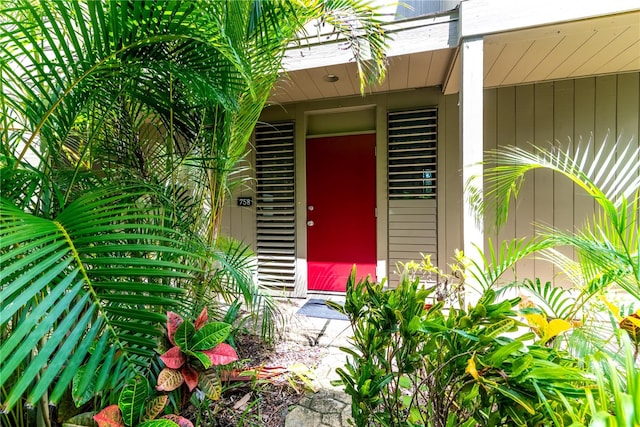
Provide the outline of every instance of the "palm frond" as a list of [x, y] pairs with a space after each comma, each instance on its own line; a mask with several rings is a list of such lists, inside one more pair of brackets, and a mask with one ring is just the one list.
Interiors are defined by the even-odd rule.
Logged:
[[501, 242], [500, 246], [496, 249], [491, 239], [487, 239], [487, 252], [476, 246], [478, 253], [478, 261], [471, 257], [471, 266], [466, 270], [474, 278], [475, 282], [481, 285], [483, 291], [495, 287], [504, 273], [515, 268], [515, 265], [521, 260], [551, 246], [553, 243], [546, 239], [535, 238], [531, 239], [521, 238]]
[[[490, 165], [484, 173], [485, 190], [484, 197], [480, 194], [483, 187], [478, 181], [481, 177], [472, 177], [467, 184], [467, 196], [478, 215], [490, 215], [489, 210], [496, 208], [496, 225], [500, 226], [506, 221], [510, 200], [517, 197], [525, 175], [532, 170], [547, 169], [562, 175], [584, 190], [597, 204], [598, 208], [593, 218], [578, 230], [560, 230], [538, 224], [536, 232], [549, 247], [566, 246], [575, 248], [580, 272], [577, 280], [584, 281], [588, 295], [613, 283], [617, 284], [636, 299], [640, 298], [640, 261], [638, 257], [638, 212], [640, 204], [640, 177], [637, 173], [637, 160], [640, 156], [640, 146], [605, 140], [592, 157], [590, 144], [576, 147], [575, 154], [571, 155], [571, 149], [533, 147], [531, 151], [509, 146], [488, 153], [487, 158]], [[569, 266], [565, 258], [558, 256], [558, 252], [547, 252], [547, 257], [563, 268]]]
[[[251, 85], [246, 72], [247, 65], [213, 25], [200, 25], [204, 19], [197, 11], [197, 2], [93, 2], [89, 3], [15, 0], [6, 2], [0, 10], [0, 22], [4, 31], [0, 51], [3, 94], [3, 107], [19, 126], [10, 132], [24, 135], [22, 142], [14, 146], [16, 157], [21, 161], [29, 151], [42, 158], [40, 164], [43, 168], [63, 157], [62, 145], [68, 136], [83, 130], [83, 139], [91, 140], [112, 122], [104, 120], [104, 114], [93, 115], [92, 110], [97, 106], [117, 105], [122, 95], [142, 103], [172, 124], [171, 128], [188, 135], [193, 129], [193, 111], [214, 101], [229, 109], [235, 109], [235, 93]], [[93, 116], [93, 121], [79, 130], [79, 124]]]
[[577, 148], [574, 156], [571, 150], [553, 146], [548, 149], [535, 146], [529, 151], [519, 147], [507, 146], [487, 152], [485, 156], [486, 162], [489, 166], [484, 172], [484, 178], [477, 176], [471, 177], [465, 187], [475, 212], [490, 217], [487, 209], [493, 205], [484, 202], [478, 197], [473, 197], [484, 184], [484, 199], [495, 201], [496, 223], [499, 227], [506, 222], [509, 204], [512, 197], [517, 199], [525, 174], [537, 169], [546, 169], [562, 174], [580, 187], [600, 205], [605, 212], [611, 213], [621, 206], [625, 200], [634, 199], [640, 189], [640, 178], [631, 165], [635, 165], [640, 154], [640, 147], [633, 148], [632, 141], [624, 146], [621, 141], [612, 143], [606, 139], [592, 158], [590, 145]]
[[255, 324], [260, 323], [261, 335], [269, 340], [274, 337], [275, 327], [282, 322], [282, 315], [274, 299], [269, 295], [268, 291], [257, 284], [254, 277], [256, 259], [255, 255], [247, 245], [237, 240], [229, 238], [220, 238], [216, 243], [216, 248], [211, 255], [216, 274], [213, 279], [216, 284], [215, 288], [220, 288], [220, 295], [225, 296], [229, 304], [241, 295], [244, 305]]
[[183, 292], [178, 286], [195, 275], [198, 258], [190, 240], [175, 232], [170, 225], [161, 225], [163, 220], [149, 213], [148, 189], [119, 188], [90, 192], [72, 203], [53, 220], [37, 217], [25, 212], [3, 199], [0, 203], [0, 221], [2, 225], [0, 244], [0, 260], [2, 264], [0, 300], [0, 326], [10, 332], [0, 347], [0, 353], [8, 356], [0, 369], [0, 388], [11, 385], [2, 403], [3, 410], [9, 410], [24, 396], [31, 405], [37, 401], [48, 388], [55, 385], [53, 401], [59, 399], [80, 365], [87, 361], [101, 367], [102, 382], [96, 392], [102, 390], [108, 394], [118, 386], [117, 377], [128, 376], [145, 365], [144, 358], [153, 355], [166, 309], [177, 304], [176, 296]]
[[532, 298], [537, 301], [537, 305], [543, 309], [549, 317], [563, 319], [567, 319], [571, 320], [575, 314], [575, 311], [578, 298], [574, 293], [569, 290], [555, 286], [550, 282], [541, 283], [539, 279], [533, 280], [529, 279], [524, 280], [511, 283], [502, 289], [525, 289]]
[[[637, 219], [633, 213], [621, 228], [617, 226], [605, 216], [601, 215], [594, 218], [593, 225], [589, 224], [581, 230], [571, 233], [541, 227], [555, 245], [570, 246], [575, 248], [580, 270], [584, 283], [591, 293], [615, 283], [635, 298], [640, 300], [640, 274], [638, 270], [638, 224]], [[548, 253], [549, 259], [563, 266], [562, 260], [552, 253]]]

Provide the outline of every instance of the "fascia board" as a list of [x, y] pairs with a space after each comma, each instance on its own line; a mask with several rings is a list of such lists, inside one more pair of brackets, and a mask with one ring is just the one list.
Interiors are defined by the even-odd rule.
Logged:
[[[394, 23], [386, 24], [384, 29], [390, 38], [387, 56], [390, 57], [457, 47], [458, 41], [458, 11], [454, 10], [447, 13]], [[308, 37], [300, 40], [288, 49], [283, 60], [283, 70], [289, 72], [348, 63], [353, 61], [353, 57], [344, 39], [334, 37], [328, 40], [326, 35], [322, 35], [319, 41], [317, 37]]]
[[460, 38], [481, 36], [503, 32], [567, 22], [640, 10], [640, 3], [636, 0], [564, 0], [560, 1], [542, 0], [533, 1], [527, 0], [463, 0], [460, 5]]

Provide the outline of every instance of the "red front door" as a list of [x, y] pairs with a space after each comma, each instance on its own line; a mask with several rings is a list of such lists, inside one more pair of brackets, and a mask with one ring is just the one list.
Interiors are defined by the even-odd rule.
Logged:
[[308, 290], [345, 292], [347, 279], [354, 264], [356, 264], [358, 277], [370, 275], [375, 279], [376, 263], [376, 243], [375, 134], [358, 135], [308, 139], [306, 147], [307, 201], [307, 238]]

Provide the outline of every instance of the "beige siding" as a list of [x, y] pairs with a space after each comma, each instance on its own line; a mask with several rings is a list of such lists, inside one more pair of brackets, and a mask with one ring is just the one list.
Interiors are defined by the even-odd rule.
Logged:
[[388, 237], [389, 248], [388, 257], [389, 261], [390, 283], [394, 284], [401, 269], [397, 268], [399, 262], [404, 263], [411, 260], [420, 261], [422, 254], [431, 255], [432, 264], [437, 265], [437, 204], [435, 199], [428, 200], [389, 200]]
[[[529, 147], [531, 143], [542, 146], [592, 140], [591, 153], [599, 147], [606, 136], [638, 143], [640, 108], [640, 73], [630, 73], [533, 84], [485, 90], [484, 131], [485, 149], [513, 143], [521, 147]], [[355, 112], [375, 109], [378, 152], [386, 152], [386, 128], [383, 122], [388, 111], [428, 106], [438, 106], [438, 203], [435, 207], [438, 220], [436, 229], [427, 233], [423, 226], [426, 220], [418, 213], [419, 221], [409, 221], [411, 212], [396, 213], [398, 208], [416, 208], [389, 204], [380, 214], [378, 227], [379, 263], [387, 263], [387, 272], [393, 272], [395, 261], [416, 259], [420, 252], [430, 252], [429, 245], [421, 240], [437, 236], [437, 259], [441, 267], [446, 267], [456, 249], [462, 248], [461, 215], [463, 199], [460, 169], [458, 95], [444, 95], [436, 88], [303, 103], [269, 108], [262, 119], [268, 121], [296, 120], [296, 149], [303, 147], [310, 115], [314, 134], [323, 132], [321, 124], [324, 109], [332, 118], [340, 118], [338, 108], [353, 108]], [[499, 232], [487, 228], [486, 237], [504, 239], [533, 236], [535, 222], [570, 230], [581, 225], [593, 212], [593, 202], [566, 180], [543, 171], [535, 171], [525, 182], [507, 227]], [[255, 242], [255, 214], [252, 209], [236, 207], [235, 196], [229, 202], [225, 211], [224, 230], [250, 243]], [[517, 277], [538, 277], [551, 281], [555, 272], [543, 261], [528, 261], [518, 266]], [[385, 162], [378, 160], [378, 207], [387, 206]], [[296, 204], [304, 207], [304, 169], [300, 162], [305, 153], [298, 151]], [[301, 272], [300, 286], [305, 286], [304, 265], [306, 239], [300, 234], [296, 250]], [[299, 232], [305, 230], [304, 221], [298, 218]], [[242, 195], [253, 195], [250, 189], [243, 189]], [[330, 133], [340, 126], [332, 121]], [[295, 294], [304, 296], [305, 290], [300, 288]]]
[[449, 95], [444, 97], [444, 108], [439, 109], [439, 125], [438, 170], [440, 178], [438, 184], [438, 252], [439, 267], [444, 269], [454, 255], [456, 249], [462, 249], [462, 221], [461, 217], [463, 197], [461, 193], [463, 185], [462, 181], [459, 148], [459, 137], [458, 95]]
[[[496, 119], [496, 144], [498, 145], [503, 141], [507, 141], [511, 144], [515, 143], [516, 127], [516, 92], [515, 87], [505, 87], [497, 90]], [[516, 223], [517, 219], [515, 215], [510, 215], [506, 223], [497, 233], [498, 242], [508, 239], [516, 233]], [[506, 272], [503, 280], [510, 281], [514, 279], [512, 272]], [[512, 201], [509, 209], [513, 210], [516, 203]]]
[[[515, 145], [521, 148], [526, 148], [530, 147], [530, 141], [534, 141], [534, 89], [533, 85], [522, 86], [516, 87], [515, 122]], [[523, 197], [517, 202], [518, 210], [518, 214], [511, 217], [515, 220], [515, 236], [532, 236], [534, 232], [533, 220], [534, 216], [534, 202], [533, 197]], [[529, 259], [520, 263], [517, 268], [516, 273], [518, 277], [529, 277], [534, 270], [534, 261]], [[521, 191], [525, 194], [533, 194], [534, 188], [534, 180], [528, 179], [523, 183]]]
[[[620, 138], [625, 144], [631, 140], [638, 145], [640, 106], [640, 73], [630, 73], [618, 75], [604, 76], [495, 89], [485, 91], [485, 148], [514, 144], [520, 147], [529, 147], [531, 143], [545, 148], [553, 144], [566, 148], [570, 146], [575, 153], [577, 143], [585, 144], [592, 140], [590, 153], [599, 148], [606, 137], [613, 139]], [[566, 230], [573, 230], [582, 226], [593, 213], [594, 203], [579, 189], [563, 177], [553, 175], [546, 171], [536, 171], [526, 179], [516, 206], [506, 227], [497, 235], [499, 239], [534, 236], [534, 222]], [[553, 280], [556, 273], [546, 262], [537, 260], [524, 262], [517, 270], [517, 277], [539, 277], [545, 280]], [[495, 238], [496, 234], [487, 224], [486, 236]], [[571, 251], [564, 250], [566, 254], [571, 255]]]
[[[234, 189], [232, 193], [225, 202], [225, 206], [223, 210], [223, 216], [220, 230], [223, 235], [230, 236], [252, 246], [255, 242], [256, 232], [255, 225], [256, 221], [255, 208], [255, 189], [254, 174], [251, 167], [254, 159], [251, 152], [246, 160], [239, 163], [238, 168], [246, 169], [232, 178], [242, 181]], [[237, 201], [238, 197], [253, 197], [253, 205], [250, 207], [242, 207], [238, 206]]]

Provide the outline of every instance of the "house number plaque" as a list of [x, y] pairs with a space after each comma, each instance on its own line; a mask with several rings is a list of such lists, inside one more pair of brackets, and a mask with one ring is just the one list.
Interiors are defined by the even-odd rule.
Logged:
[[237, 205], [242, 207], [246, 207], [254, 205], [253, 204], [253, 198], [251, 197], [238, 197], [237, 200]]

